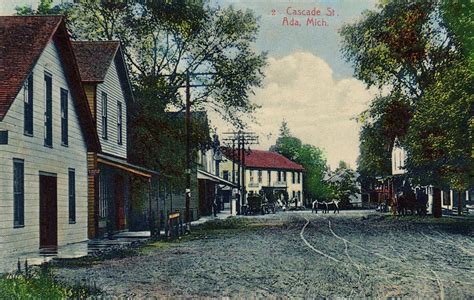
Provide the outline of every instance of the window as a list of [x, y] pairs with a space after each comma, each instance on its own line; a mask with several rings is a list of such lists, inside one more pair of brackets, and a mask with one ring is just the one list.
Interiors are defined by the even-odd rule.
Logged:
[[223, 171], [223, 179], [225, 180], [229, 180], [229, 171]]
[[283, 171], [283, 181], [286, 182], [287, 180], [287, 172], [285, 171]]
[[280, 182], [282, 179], [282, 173], [281, 175], [282, 172], [281, 171], [277, 171], [278, 175], [278, 181]]
[[301, 183], [301, 173], [299, 172], [297, 172], [297, 182], [298, 184]]
[[69, 223], [72, 224], [76, 223], [76, 200], [75, 179], [75, 170], [73, 169], [69, 169], [68, 175], [68, 179], [69, 207]]
[[450, 192], [448, 189], [447, 191], [443, 191], [443, 204], [444, 206], [448, 206], [451, 205]]
[[121, 102], [117, 102], [117, 142], [120, 146], [122, 143], [122, 104]]
[[101, 97], [102, 103], [102, 108], [101, 112], [102, 116], [102, 137], [103, 139], [107, 139], [108, 138], [107, 133], [107, 94], [104, 92], [102, 92], [102, 99]]
[[262, 183], [262, 171], [260, 170], [258, 170], [258, 182], [261, 183]]
[[298, 190], [297, 195], [298, 200], [301, 200], [301, 191], [299, 191]]
[[64, 89], [61, 88], [60, 92], [61, 102], [61, 139], [62, 145], [68, 146], [68, 91]]
[[271, 171], [267, 171], [268, 180], [268, 184], [270, 187], [271, 183]]
[[292, 172], [292, 183], [295, 184], [296, 180], [295, 172]]
[[23, 160], [18, 159], [14, 159], [13, 162], [13, 181], [14, 203], [14, 226], [15, 228], [24, 226], [24, 164]]
[[253, 170], [249, 170], [250, 176], [250, 182], [253, 183], [254, 179], [254, 177]]
[[33, 74], [30, 74], [24, 85], [24, 134], [27, 135], [33, 135]]
[[46, 73], [45, 73], [44, 77], [45, 91], [45, 102], [44, 125], [44, 145], [50, 147], [52, 147], [53, 140], [52, 131], [52, 78], [50, 74]]

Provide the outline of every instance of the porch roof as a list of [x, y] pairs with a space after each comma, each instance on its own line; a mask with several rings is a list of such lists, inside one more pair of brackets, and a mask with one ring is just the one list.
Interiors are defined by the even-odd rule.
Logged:
[[198, 169], [198, 173], [197, 175], [198, 179], [202, 179], [209, 180], [232, 187], [237, 187], [237, 185], [231, 182], [203, 170]]
[[117, 168], [118, 168], [130, 173], [148, 178], [150, 178], [155, 175], [159, 175], [160, 174], [156, 171], [139, 166], [132, 164], [125, 160], [119, 158], [99, 153], [97, 155], [97, 162], [100, 163]]

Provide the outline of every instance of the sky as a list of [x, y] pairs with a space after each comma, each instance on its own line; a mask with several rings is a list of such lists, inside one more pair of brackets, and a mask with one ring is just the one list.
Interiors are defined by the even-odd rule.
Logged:
[[[376, 0], [298, 0], [294, 1], [284, 0], [214, 0], [220, 6], [232, 5], [236, 8], [251, 9], [260, 17], [260, 31], [256, 41], [256, 49], [268, 52], [268, 65], [265, 70], [265, 77], [263, 87], [256, 90], [252, 100], [262, 106], [255, 116], [260, 124], [250, 124], [250, 128], [258, 134], [260, 143], [254, 148], [267, 149], [276, 141], [282, 121], [286, 121], [293, 135], [301, 139], [303, 143], [311, 144], [324, 150], [326, 157], [331, 168], [336, 168], [340, 160], [347, 161], [354, 169], [359, 152], [359, 126], [355, 120], [356, 116], [365, 109], [376, 93], [366, 89], [364, 84], [354, 78], [352, 66], [344, 60], [340, 51], [341, 40], [338, 31], [343, 24], [353, 22], [360, 18], [363, 10], [375, 8]], [[327, 26], [306, 26], [307, 16], [294, 16], [293, 10], [312, 10], [319, 7], [322, 15], [314, 19], [324, 19]], [[300, 22], [302, 26], [284, 26], [284, 17], [288, 17], [288, 24], [293, 18]], [[218, 128], [226, 127], [215, 117], [214, 122]], [[329, 8], [334, 11], [334, 16], [324, 16]]]
[[[268, 52], [268, 64], [264, 71], [265, 77], [262, 88], [255, 89], [251, 100], [262, 107], [254, 114], [258, 123], [249, 123], [249, 130], [256, 132], [259, 137], [260, 144], [255, 146], [256, 149], [268, 149], [276, 140], [282, 120], [286, 121], [293, 135], [301, 139], [303, 143], [308, 143], [323, 149], [330, 166], [335, 168], [340, 160], [344, 160], [355, 168], [359, 149], [358, 135], [360, 128], [354, 118], [367, 107], [376, 92], [367, 90], [363, 83], [354, 78], [352, 66], [344, 60], [340, 51], [341, 40], [338, 31], [343, 24], [353, 22], [359, 18], [363, 10], [375, 8], [376, 0], [210, 0], [212, 4], [224, 7], [231, 5], [238, 9], [252, 9], [259, 18], [260, 29], [255, 44], [255, 50]], [[25, 4], [36, 7], [39, 0], [0, 0], [0, 15], [9, 15], [14, 13], [15, 6]], [[218, 128], [218, 133], [233, 130], [219, 116], [210, 114], [212, 126]], [[307, 16], [294, 15], [300, 10], [316, 13], [320, 9], [320, 16], [314, 16], [315, 24], [322, 24], [327, 26], [306, 26]], [[290, 26], [292, 19], [300, 22], [300, 26]], [[333, 16], [325, 16], [329, 12], [333, 12]], [[54, 0], [59, 4], [61, 0]]]

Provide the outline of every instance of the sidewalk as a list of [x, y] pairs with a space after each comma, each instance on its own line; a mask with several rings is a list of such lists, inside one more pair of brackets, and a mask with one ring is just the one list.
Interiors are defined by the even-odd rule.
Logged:
[[222, 220], [226, 219], [231, 216], [230, 210], [224, 210], [217, 214], [217, 215], [215, 218], [213, 215], [209, 216], [204, 216], [197, 220], [191, 222], [191, 226], [194, 226], [201, 225], [209, 221], [216, 220]]
[[[25, 252], [19, 251], [4, 257], [0, 258], [0, 273], [16, 271], [18, 260], [20, 260], [21, 268], [24, 269], [25, 260], [27, 260], [29, 265], [39, 265], [45, 262], [48, 262], [56, 258], [62, 258], [66, 259], [77, 258], [95, 254], [116, 247], [126, 247], [136, 242], [145, 241], [151, 238], [150, 231], [126, 231], [115, 234], [112, 239], [104, 238], [89, 240], [77, 243], [61, 246], [54, 250], [40, 250], [32, 252]], [[191, 226], [201, 225], [212, 220], [222, 220], [232, 216], [228, 210], [217, 214], [217, 217], [211, 216], [206, 216], [191, 222]], [[161, 230], [161, 235], [164, 236], [165, 232]]]

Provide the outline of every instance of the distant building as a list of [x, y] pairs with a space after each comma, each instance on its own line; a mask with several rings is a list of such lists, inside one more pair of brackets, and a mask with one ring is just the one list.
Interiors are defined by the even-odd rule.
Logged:
[[[303, 174], [304, 168], [300, 165], [275, 152], [260, 150], [255, 150], [245, 151], [245, 156], [244, 163], [240, 163], [238, 152], [232, 153], [232, 150], [224, 147], [223, 152], [224, 157], [221, 163], [220, 172], [221, 177], [245, 187], [244, 191], [247, 195], [251, 193], [270, 192], [280, 195], [286, 195], [287, 198], [296, 199], [296, 205], [301, 206], [304, 204], [303, 181]], [[245, 176], [239, 180], [238, 165], [245, 171]]]
[[[410, 179], [405, 176], [407, 172], [405, 167], [407, 156], [407, 152], [401, 145], [397, 137], [393, 143], [392, 154], [392, 173], [393, 177], [390, 184], [393, 191], [393, 197], [396, 197], [400, 191], [402, 186], [407, 184], [410, 185]], [[465, 208], [466, 204], [470, 205], [474, 204], [474, 189], [470, 189], [459, 194], [458, 192], [450, 189], [441, 190], [441, 199], [442, 209], [448, 211], [457, 210], [459, 197], [461, 201], [462, 207]], [[428, 213], [432, 213], [433, 205], [434, 189], [432, 185], [420, 186], [413, 187], [416, 193], [424, 193], [428, 195]]]

